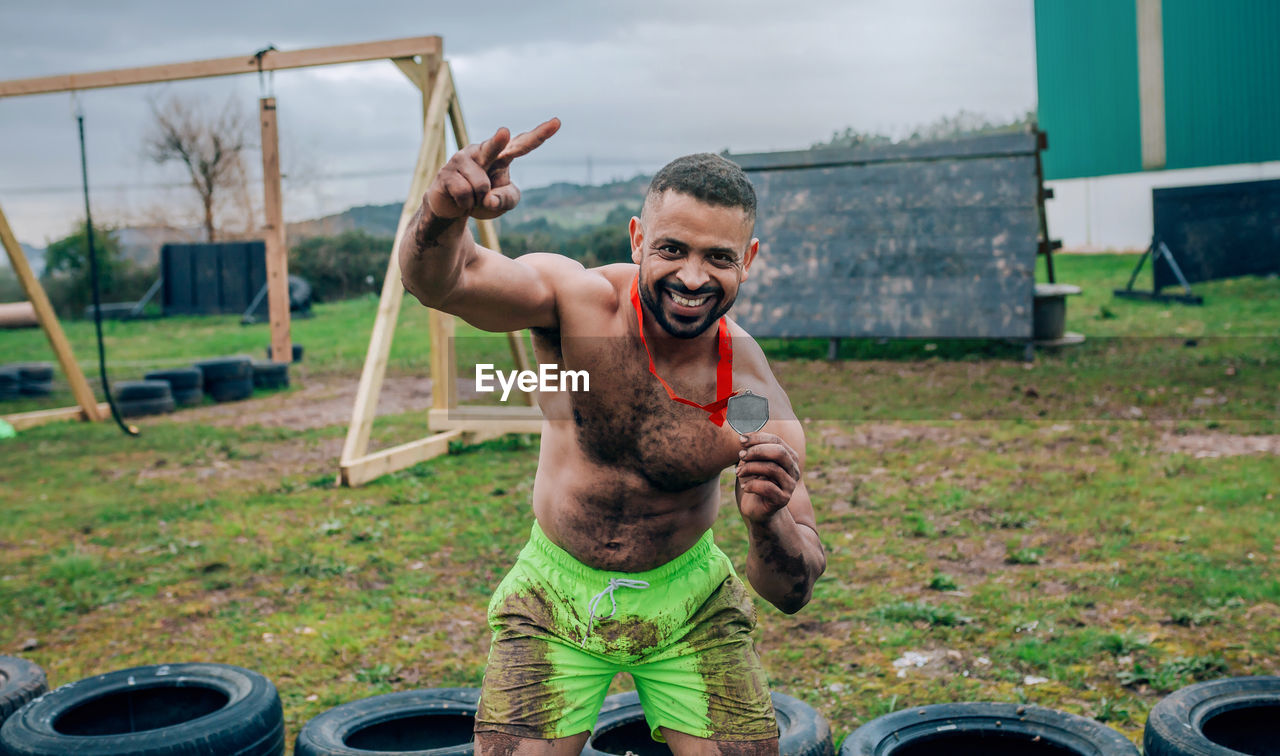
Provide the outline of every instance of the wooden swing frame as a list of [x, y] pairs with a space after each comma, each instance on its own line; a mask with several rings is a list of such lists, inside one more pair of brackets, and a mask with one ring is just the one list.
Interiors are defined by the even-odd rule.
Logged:
[[[440, 36], [427, 36], [290, 51], [268, 50], [252, 55], [135, 68], [0, 81], [0, 98], [62, 92], [390, 59], [421, 92], [423, 111], [423, 139], [388, 265], [377, 316], [340, 462], [340, 482], [353, 486], [448, 451], [449, 441], [488, 438], [511, 432], [540, 433], [541, 415], [527, 394], [527, 406], [514, 408], [457, 407], [457, 372], [449, 349], [454, 327], [452, 316], [433, 310], [430, 314], [431, 344], [430, 365], [434, 391], [428, 426], [437, 433], [417, 441], [368, 455], [367, 448], [402, 294], [397, 249], [428, 182], [445, 162], [445, 119], [450, 121], [459, 148], [469, 142]], [[287, 284], [287, 254], [280, 185], [279, 158], [275, 98], [265, 97], [259, 101], [262, 136], [266, 256], [272, 353], [285, 356], [292, 352]], [[96, 402], [49, 301], [0, 208], [0, 240], [50, 342], [75, 397], [78, 406], [4, 416], [17, 429], [63, 419], [101, 420], [108, 416], [108, 404]], [[507, 335], [519, 369], [530, 366], [521, 338], [515, 333]], [[493, 222], [479, 222], [481, 243], [495, 250], [500, 248]]]

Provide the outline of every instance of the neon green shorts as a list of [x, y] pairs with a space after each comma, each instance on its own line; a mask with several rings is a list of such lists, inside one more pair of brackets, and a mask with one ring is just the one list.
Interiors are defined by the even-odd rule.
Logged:
[[777, 728], [765, 674], [751, 637], [756, 622], [753, 604], [727, 557], [715, 546], [710, 530], [690, 550], [663, 566], [641, 573], [606, 572], [587, 567], [550, 541], [535, 522], [530, 541], [495, 593], [488, 609], [493, 638], [476, 719], [476, 731], [496, 731], [528, 738], [558, 738], [591, 731], [613, 676], [624, 671], [633, 676], [649, 729], [661, 741], [660, 727], [714, 740], [747, 741], [777, 737]]

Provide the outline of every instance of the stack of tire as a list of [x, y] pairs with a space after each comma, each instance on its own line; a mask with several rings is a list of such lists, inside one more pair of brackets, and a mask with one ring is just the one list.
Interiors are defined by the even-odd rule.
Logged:
[[264, 361], [255, 361], [252, 365], [252, 380], [254, 388], [269, 389], [277, 389], [289, 387], [289, 363]]
[[141, 380], [139, 381], [119, 381], [114, 386], [115, 405], [122, 417], [134, 417], [172, 412], [175, 408], [175, 400], [169, 382], [162, 380]]
[[0, 366], [0, 400], [10, 400], [22, 397], [46, 396], [51, 393], [53, 372], [52, 362], [33, 362], [31, 363], [16, 363]]
[[195, 363], [194, 367], [201, 371], [203, 391], [217, 402], [239, 401], [251, 397], [254, 387], [252, 359], [247, 356], [233, 356], [202, 361]]
[[145, 666], [111, 672], [75, 682], [30, 700], [0, 727], [0, 753], [9, 756], [60, 756], [85, 753], [94, 756], [124, 756], [132, 753], [153, 756], [280, 756], [286, 747], [282, 706], [276, 687], [259, 673], [229, 665], [205, 662]]
[[0, 366], [0, 401], [10, 401], [18, 399], [21, 395], [20, 389], [21, 383], [21, 378], [17, 367], [9, 365], [4, 366]]
[[203, 374], [200, 369], [193, 367], [185, 367], [153, 371], [146, 373], [145, 379], [151, 381], [163, 381], [169, 384], [173, 400], [177, 406], [188, 406], [199, 404], [203, 398]]

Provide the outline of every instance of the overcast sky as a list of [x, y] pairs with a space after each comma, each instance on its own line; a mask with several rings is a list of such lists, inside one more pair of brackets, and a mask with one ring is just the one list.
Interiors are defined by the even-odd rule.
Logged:
[[[675, 156], [697, 151], [803, 149], [847, 127], [895, 134], [962, 109], [1006, 120], [1036, 105], [1032, 0], [823, 0], [794, 3], [747, 0], [665, 0], [510, 2], [220, 0], [214, 3], [185, 0], [6, 0], [0, 4], [0, 80], [247, 55], [271, 43], [284, 50], [435, 34], [442, 35], [472, 138], [482, 138], [503, 124], [521, 131], [555, 114], [564, 122], [560, 134], [513, 167], [516, 183], [529, 188], [560, 180], [599, 183], [651, 172]], [[352, 205], [404, 202], [420, 136], [421, 105], [415, 90], [391, 63], [383, 61], [276, 73], [271, 87], [278, 100], [286, 216], [292, 221], [340, 211]], [[233, 100], [254, 120], [260, 93], [257, 76], [232, 77], [87, 91], [76, 98], [85, 116], [94, 221], [123, 225], [166, 216], [172, 224], [196, 217], [193, 190], [170, 186], [182, 175], [147, 162], [142, 152], [152, 102], [175, 96], [205, 102], [213, 111]], [[64, 235], [84, 217], [73, 97], [63, 93], [0, 99], [0, 203], [20, 240], [39, 246]], [[255, 151], [248, 162], [257, 177], [261, 158]]]

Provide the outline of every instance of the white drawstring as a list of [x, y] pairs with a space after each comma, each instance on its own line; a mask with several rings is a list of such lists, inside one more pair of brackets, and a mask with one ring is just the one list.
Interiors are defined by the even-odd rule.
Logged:
[[[617, 603], [614, 593], [617, 588], [628, 588], [640, 590], [650, 588], [648, 581], [622, 578], [611, 578], [606, 588], [594, 596], [590, 601], [588, 606], [589, 612], [589, 622], [581, 645], [585, 646], [587, 640], [593, 627], [595, 619], [608, 619], [614, 616], [617, 610]], [[597, 617], [596, 611], [600, 602], [607, 594], [610, 599], [612, 608], [609, 614]]]

